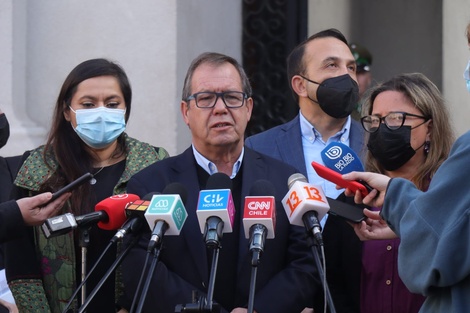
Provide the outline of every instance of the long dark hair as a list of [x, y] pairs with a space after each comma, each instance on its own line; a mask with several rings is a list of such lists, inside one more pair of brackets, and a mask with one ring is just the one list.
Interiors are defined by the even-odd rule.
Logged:
[[[42, 184], [41, 191], [54, 191], [81, 176], [87, 172], [92, 172], [94, 155], [92, 151], [77, 135], [70, 122], [65, 119], [64, 113], [70, 110], [69, 106], [79, 84], [88, 79], [101, 76], [114, 76], [118, 81], [125, 101], [126, 107], [125, 120], [128, 121], [130, 115], [132, 95], [131, 87], [126, 74], [122, 68], [117, 64], [105, 59], [100, 58], [85, 61], [76, 66], [69, 74], [62, 85], [59, 95], [57, 99], [52, 120], [52, 124], [44, 150], [44, 158], [48, 167], [52, 169], [53, 165], [48, 163], [51, 157], [57, 161], [58, 167], [51, 177]], [[72, 213], [81, 213], [89, 204], [87, 200], [93, 201], [89, 198], [90, 184], [84, 184], [77, 190], [72, 193], [71, 202]], [[118, 138], [118, 147], [112, 156], [117, 157], [125, 153], [125, 147], [124, 136], [122, 133]]]

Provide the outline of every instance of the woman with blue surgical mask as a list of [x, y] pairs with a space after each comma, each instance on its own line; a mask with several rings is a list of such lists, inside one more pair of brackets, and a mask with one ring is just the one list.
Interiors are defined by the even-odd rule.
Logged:
[[[125, 193], [128, 179], [135, 173], [155, 162], [168, 156], [167, 150], [130, 138], [125, 132], [126, 124], [130, 116], [132, 92], [127, 76], [120, 66], [105, 59], [91, 59], [76, 66], [65, 79], [57, 100], [49, 134], [46, 144], [24, 154], [21, 167], [15, 180], [12, 194], [16, 199], [48, 191], [55, 191], [88, 172], [94, 174], [92, 179], [72, 191], [72, 195], [60, 214], [71, 213], [75, 216], [83, 215], [94, 211], [97, 203], [113, 195]], [[24, 227], [24, 237], [6, 244], [6, 259], [7, 279], [20, 312], [28, 312], [32, 306], [39, 312], [59, 313], [63, 311], [86, 271], [91, 269], [115, 234], [117, 230], [102, 230], [94, 223], [88, 230], [80, 228], [62, 235], [46, 238], [40, 227]], [[126, 305], [120, 298], [122, 287], [119, 273], [110, 277], [88, 305], [87, 312], [127, 312], [123, 309]], [[117, 250], [114, 245], [105, 255], [86, 283], [86, 294], [83, 298], [80, 292], [70, 307], [74, 312], [87, 297], [116, 259]], [[82, 247], [86, 247], [86, 254], [82, 254]], [[87, 264], [82, 271], [82, 260]]]

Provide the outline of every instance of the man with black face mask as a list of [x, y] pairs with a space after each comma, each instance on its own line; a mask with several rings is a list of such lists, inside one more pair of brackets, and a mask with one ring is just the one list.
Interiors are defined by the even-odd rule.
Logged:
[[[308, 179], [309, 183], [321, 186], [328, 197], [337, 198], [343, 190], [337, 190], [335, 185], [318, 176], [311, 165], [312, 160], [322, 164], [321, 152], [330, 142], [340, 142], [349, 146], [360, 156], [364, 156], [364, 132], [359, 123], [350, 117], [358, 101], [358, 86], [356, 76], [356, 61], [343, 34], [335, 29], [327, 29], [313, 35], [293, 49], [287, 60], [287, 74], [294, 97], [300, 108], [299, 114], [291, 121], [256, 135], [249, 137], [245, 142], [247, 146], [296, 167]], [[327, 262], [341, 262], [350, 265], [350, 270], [345, 271], [340, 300], [336, 301], [340, 296], [333, 294], [335, 289], [330, 286], [337, 312], [359, 312], [359, 303], [358, 284], [360, 276], [360, 243], [351, 227], [337, 217], [331, 215], [321, 220]], [[341, 252], [349, 259], [339, 260], [328, 260], [328, 252], [332, 247], [334, 241], [346, 241], [352, 241], [346, 245], [350, 251]], [[324, 311], [320, 304], [317, 311]]]

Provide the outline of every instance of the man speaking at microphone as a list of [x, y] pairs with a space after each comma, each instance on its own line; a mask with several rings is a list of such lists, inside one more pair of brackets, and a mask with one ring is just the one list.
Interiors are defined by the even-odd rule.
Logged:
[[[317, 284], [314, 263], [305, 241], [303, 227], [290, 226], [280, 201], [288, 191], [286, 183], [289, 176], [295, 172], [294, 168], [244, 147], [244, 131], [251, 116], [253, 105], [250, 83], [243, 69], [235, 59], [218, 53], [203, 53], [192, 62], [186, 75], [180, 107], [183, 118], [192, 133], [192, 145], [181, 154], [156, 163], [132, 177], [128, 185], [128, 190], [141, 196], [151, 191], [160, 191], [171, 182], [179, 182], [188, 189], [187, 208], [188, 216], [179, 236], [168, 236], [164, 238], [159, 261], [144, 306], [144, 312], [174, 312], [176, 305], [192, 303], [192, 291], [197, 291], [200, 297], [206, 295], [211, 267], [211, 260], [201, 232], [196, 212], [199, 192], [204, 189], [211, 174], [219, 172], [227, 174], [232, 180], [232, 195], [235, 208], [233, 232], [223, 234], [218, 264], [213, 298], [221, 307], [221, 312], [247, 312], [251, 268], [249, 243], [244, 234], [242, 218], [244, 200], [256, 180], [265, 179], [273, 183], [276, 189], [277, 217], [275, 238], [266, 242], [262, 265], [258, 271], [256, 296], [254, 302], [254, 310], [259, 313], [297, 313], [310, 304], [311, 297]], [[128, 298], [133, 296], [139, 278], [134, 269], [142, 266], [145, 260], [149, 237], [144, 237], [138, 248], [133, 249], [123, 264], [123, 276]]]

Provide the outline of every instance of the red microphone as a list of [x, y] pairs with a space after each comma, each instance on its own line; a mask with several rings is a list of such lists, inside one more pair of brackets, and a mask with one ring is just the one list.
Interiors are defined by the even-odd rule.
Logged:
[[95, 212], [90, 213], [75, 217], [73, 214], [69, 213], [47, 219], [42, 226], [42, 229], [46, 238], [48, 238], [64, 234], [78, 227], [87, 227], [95, 223], [98, 223], [98, 227], [105, 230], [114, 230], [119, 228], [126, 221], [125, 208], [131, 203], [139, 199], [138, 195], [130, 194], [121, 194], [112, 196], [101, 201], [95, 206]]
[[[126, 216], [125, 209], [131, 204], [136, 201], [140, 199], [137, 195], [133, 194], [120, 194], [118, 195], [114, 195], [99, 202], [95, 207], [95, 213], [98, 213], [100, 216], [97, 226], [102, 229], [107, 230], [116, 230], [120, 228], [125, 222], [127, 218]], [[75, 219], [79, 225], [81, 225], [79, 221], [80, 216]]]

